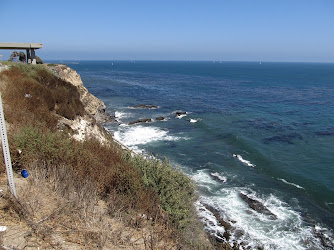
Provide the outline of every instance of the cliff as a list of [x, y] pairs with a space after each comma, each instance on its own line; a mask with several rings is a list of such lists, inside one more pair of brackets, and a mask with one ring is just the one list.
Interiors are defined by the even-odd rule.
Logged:
[[[151, 160], [138, 156], [132, 157], [130, 153], [121, 149], [100, 124], [111, 118], [107, 114], [103, 102], [91, 95], [83, 85], [80, 77], [75, 71], [64, 65], [35, 66], [29, 65], [17, 65], [0, 73], [0, 88], [3, 98], [5, 114], [18, 197], [14, 197], [8, 192], [4, 163], [0, 161], [0, 226], [6, 227], [0, 234], [0, 246], [9, 249], [35, 248], [86, 249], [98, 248], [105, 249], [209, 249], [213, 248], [197, 219], [193, 203], [196, 198], [192, 181], [180, 172], [173, 169], [167, 161]], [[26, 180], [20, 176], [21, 169], [27, 169], [30, 175]]]
[[106, 107], [104, 103], [99, 99], [90, 93], [88, 91], [84, 86], [80, 76], [76, 71], [70, 68], [65, 65], [58, 65], [54, 67], [50, 67], [53, 71], [63, 79], [77, 87], [80, 94], [80, 99], [84, 106], [86, 111], [95, 118], [98, 123], [102, 123], [113, 120], [113, 118], [110, 114], [106, 113]]
[[113, 121], [114, 117], [106, 112], [106, 107], [104, 103], [99, 99], [90, 93], [88, 91], [84, 86], [80, 76], [76, 71], [65, 65], [58, 65], [54, 66], [52, 65], [48, 67], [55, 75], [66, 81], [70, 83], [77, 88], [80, 95], [80, 99], [84, 106], [85, 112], [86, 110], [86, 115], [77, 117], [73, 120], [65, 119], [67, 118], [63, 117], [59, 120], [58, 128], [62, 128], [65, 126], [69, 127], [76, 132], [73, 136], [73, 138], [80, 141], [84, 140], [88, 138], [93, 138], [97, 139], [102, 143], [106, 143], [110, 139], [107, 134], [105, 130], [101, 126], [101, 124], [109, 121]]

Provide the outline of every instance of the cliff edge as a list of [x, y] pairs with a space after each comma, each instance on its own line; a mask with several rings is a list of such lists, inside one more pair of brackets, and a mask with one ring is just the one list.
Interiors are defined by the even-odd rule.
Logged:
[[112, 121], [114, 117], [106, 112], [106, 107], [104, 103], [99, 99], [90, 93], [88, 91], [84, 86], [80, 76], [76, 71], [65, 65], [58, 65], [53, 67], [49, 65], [49, 67], [53, 72], [64, 80], [72, 84], [77, 87], [80, 94], [80, 99], [84, 106], [86, 111], [95, 118], [98, 123], [102, 123]]
[[[213, 249], [198, 220], [194, 204], [196, 198], [194, 185], [188, 177], [173, 168], [168, 162], [155, 159], [147, 159], [137, 155], [133, 156], [115, 143], [100, 123], [111, 118], [106, 112], [104, 103], [89, 93], [83, 85], [80, 77], [75, 71], [64, 65], [37, 66], [18, 64], [8, 68], [0, 73], [0, 86], [3, 102], [17, 193], [17, 198], [13, 197], [7, 187], [5, 165], [1, 156], [0, 165], [0, 248], [11, 249], [55, 249], [182, 249]], [[20, 174], [22, 169], [28, 170], [29, 178], [23, 178]]]

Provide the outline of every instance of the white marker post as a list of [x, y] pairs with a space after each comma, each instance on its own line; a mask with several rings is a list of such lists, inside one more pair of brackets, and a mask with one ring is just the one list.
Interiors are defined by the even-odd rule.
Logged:
[[4, 115], [2, 101], [1, 96], [1, 92], [0, 94], [0, 129], [2, 145], [3, 152], [6, 168], [8, 180], [8, 182], [10, 189], [11, 193], [17, 198], [14, 181], [13, 176], [12, 166], [11, 161], [8, 142], [6, 129]]

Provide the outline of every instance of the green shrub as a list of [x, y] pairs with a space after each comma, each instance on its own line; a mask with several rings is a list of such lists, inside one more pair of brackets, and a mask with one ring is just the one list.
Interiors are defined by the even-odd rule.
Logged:
[[75, 149], [72, 140], [63, 133], [57, 132], [52, 132], [49, 130], [40, 130], [30, 126], [21, 128], [18, 132], [14, 137], [14, 145], [23, 152], [19, 155], [19, 162], [25, 165], [29, 165], [36, 161], [46, 162], [47, 163], [57, 165], [65, 164], [70, 162], [74, 160], [75, 154]]
[[44, 164], [45, 168], [55, 168], [65, 166], [74, 171], [77, 184], [84, 183], [88, 181], [92, 183], [99, 194], [103, 197], [108, 197], [109, 194], [117, 194], [124, 200], [123, 207], [142, 210], [148, 212], [157, 210], [155, 208], [158, 203], [158, 199], [155, 193], [143, 183], [140, 170], [123, 159], [121, 151], [116, 147], [101, 144], [95, 140], [88, 140], [84, 142], [79, 142], [69, 138], [67, 134], [60, 132], [55, 132], [45, 129], [39, 129], [29, 126], [20, 129], [14, 137], [13, 146], [23, 152], [12, 159], [19, 165], [28, 166], [37, 162]]
[[36, 64], [43, 64], [43, 62], [41, 58], [37, 56], [36, 57]]
[[146, 159], [141, 156], [132, 157], [128, 155], [125, 157], [133, 164], [140, 169], [142, 174], [145, 185], [152, 188], [159, 196], [162, 209], [167, 212], [171, 220], [178, 228], [183, 229], [192, 223], [195, 215], [194, 209], [195, 193], [194, 185], [190, 178], [186, 176], [180, 171], [175, 169], [171, 165], [166, 159], [163, 162], [157, 159]]

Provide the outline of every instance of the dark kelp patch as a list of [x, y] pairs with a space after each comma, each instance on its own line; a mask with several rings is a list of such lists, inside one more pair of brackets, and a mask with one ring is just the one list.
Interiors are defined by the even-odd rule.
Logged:
[[265, 138], [261, 141], [263, 141], [263, 143], [267, 144], [275, 142], [291, 144], [295, 144], [292, 142], [295, 140], [303, 140], [303, 138], [300, 134], [296, 133], [291, 133], [293, 134], [278, 135], [270, 137]]

